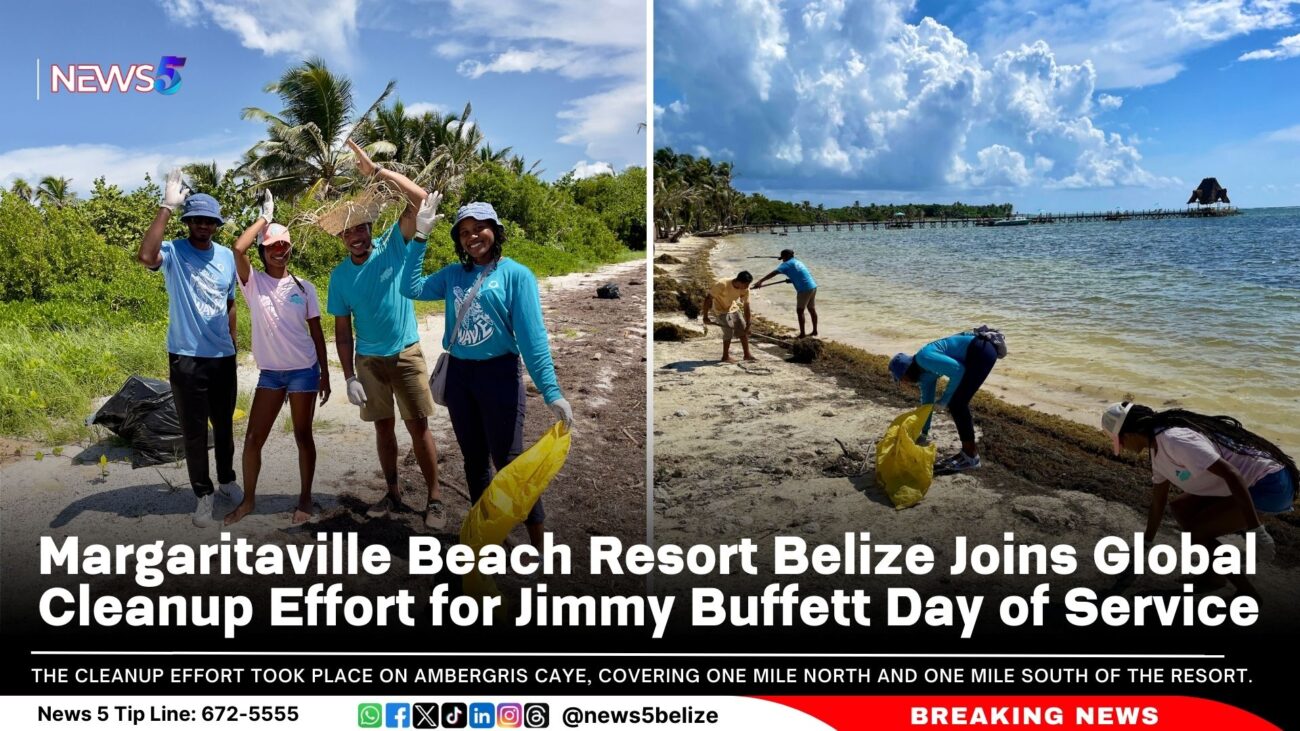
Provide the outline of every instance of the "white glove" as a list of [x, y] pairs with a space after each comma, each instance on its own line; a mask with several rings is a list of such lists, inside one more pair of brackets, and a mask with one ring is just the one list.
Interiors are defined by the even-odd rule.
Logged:
[[186, 197], [180, 169], [171, 169], [165, 177], [163, 196], [161, 206], [169, 209], [174, 212], [183, 205]]
[[367, 401], [367, 396], [364, 387], [360, 381], [355, 377], [347, 379], [347, 393], [349, 401], [354, 405], [360, 407], [364, 406]]
[[572, 407], [566, 399], [561, 398], [547, 405], [559, 421], [563, 422], [566, 429], [571, 429], [573, 417]]
[[441, 217], [438, 213], [438, 208], [442, 200], [442, 193], [435, 191], [428, 194], [417, 212], [415, 240], [426, 241], [435, 224]]
[[274, 203], [272, 193], [268, 190], [264, 190], [259, 198], [260, 210], [260, 215], [269, 225], [274, 219]]
[[1265, 563], [1269, 563], [1273, 562], [1276, 556], [1276, 545], [1274, 540], [1263, 525], [1261, 525], [1253, 529], [1249, 529], [1246, 533], [1254, 533], [1256, 537], [1256, 546], [1257, 554], [1260, 560]]

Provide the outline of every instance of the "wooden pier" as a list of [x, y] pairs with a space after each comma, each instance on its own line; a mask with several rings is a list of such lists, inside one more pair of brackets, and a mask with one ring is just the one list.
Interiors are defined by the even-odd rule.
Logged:
[[[827, 222], [796, 224], [747, 224], [728, 227], [704, 235], [723, 235], [733, 233], [764, 233], [781, 234], [822, 231], [893, 229], [991, 227], [1000, 225], [1007, 219], [989, 218], [937, 218], [893, 219], [852, 222]], [[1237, 215], [1241, 212], [1233, 206], [1210, 208], [1158, 209], [1134, 211], [1118, 211], [1083, 213], [1040, 214], [1020, 217], [1028, 221], [1029, 225], [1102, 222], [1115, 223], [1134, 220], [1158, 220], [1180, 218], [1212, 218]]]

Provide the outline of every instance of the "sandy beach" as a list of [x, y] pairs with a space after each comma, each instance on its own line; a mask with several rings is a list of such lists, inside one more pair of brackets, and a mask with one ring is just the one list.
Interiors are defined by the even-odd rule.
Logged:
[[[870, 396], [841, 376], [787, 361], [790, 352], [770, 342], [755, 340], [756, 363], [718, 364], [722, 340], [716, 327], [706, 336], [679, 342], [656, 342], [654, 352], [655, 491], [654, 530], [658, 543], [721, 543], [747, 536], [760, 540], [777, 534], [802, 536], [809, 541], [840, 541], [845, 532], [870, 531], [873, 542], [930, 542], [942, 559], [951, 558], [952, 536], [963, 535], [974, 541], [1001, 545], [1005, 533], [1014, 533], [1016, 541], [1074, 544], [1085, 558], [1098, 538], [1142, 531], [1145, 521], [1142, 470], [1114, 463], [1114, 471], [1135, 499], [1118, 501], [1104, 490], [1075, 489], [1073, 471], [1107, 470], [1107, 458], [1089, 454], [1054, 454], [1042, 447], [1042, 463], [1033, 469], [999, 458], [996, 441], [1013, 439], [1011, 431], [990, 440], [976, 405], [977, 432], [985, 446], [985, 466], [977, 472], [936, 478], [924, 501], [915, 507], [897, 512], [874, 480], [874, 448], [890, 422], [911, 404], [907, 393], [882, 390]], [[1284, 606], [1300, 598], [1300, 572], [1291, 556], [1280, 566], [1266, 567], [1256, 580], [1270, 603]], [[705, 238], [656, 245], [656, 255], [669, 254], [684, 264], [655, 263], [670, 276], [686, 276], [686, 263], [712, 242]], [[941, 457], [959, 448], [956, 431], [947, 416], [938, 416], [933, 432]], [[1070, 584], [1104, 589], [1114, 582], [1085, 561]], [[1140, 577], [1131, 591], [1165, 592], [1179, 590], [1175, 577]], [[758, 298], [754, 304], [755, 314], [781, 322], [793, 321], [793, 314]], [[977, 584], [988, 593], [1011, 590], [1024, 580], [977, 576]], [[678, 312], [656, 312], [655, 322], [672, 322], [699, 334], [702, 325]], [[1176, 542], [1178, 531], [1169, 519], [1162, 530], [1161, 542]], [[670, 591], [690, 584], [666, 578], [659, 584]], [[804, 583], [828, 585], [841, 581], [804, 576]], [[1011, 390], [993, 389], [1000, 398]]]
[[[645, 533], [645, 268], [644, 261], [631, 261], [598, 270], [541, 280], [541, 296], [560, 384], [575, 410], [574, 438], [567, 462], [546, 493], [547, 526], [558, 542], [572, 543], [577, 565], [584, 565], [588, 534], [609, 534], [641, 542]], [[183, 462], [132, 470], [128, 451], [105, 438], [94, 444], [63, 446], [62, 455], [33, 460], [30, 446], [8, 442], [7, 458], [0, 470], [0, 523], [8, 607], [14, 599], [13, 592], [28, 584], [48, 586], [52, 580], [39, 578], [36, 551], [41, 537], [79, 536], [83, 542], [127, 543], [158, 540], [193, 544], [216, 541], [220, 531], [196, 529], [189, 519], [195, 503]], [[408, 536], [426, 534], [420, 513], [407, 513], [381, 520], [368, 520], [364, 509], [382, 496], [384, 483], [376, 455], [373, 428], [360, 420], [358, 409], [347, 402], [341, 370], [331, 341], [332, 397], [316, 414], [314, 431], [318, 454], [314, 488], [316, 521], [302, 526], [289, 525], [299, 486], [296, 451], [285, 408], [264, 449], [256, 512], [227, 530], [234, 536], [269, 543], [311, 542], [317, 532], [358, 531], [363, 541], [381, 541], [402, 557]], [[441, 537], [453, 542], [469, 505], [462, 460], [443, 406], [430, 420], [439, 452], [439, 470], [448, 523]], [[398, 424], [399, 472], [406, 503], [419, 511], [426, 504], [424, 483], [403, 426]], [[531, 445], [554, 421], [529, 380], [525, 445]], [[426, 316], [420, 324], [421, 345], [431, 368], [442, 349], [443, 315]], [[636, 592], [642, 582], [622, 577], [575, 576], [567, 580], [586, 590]], [[241, 391], [251, 391], [258, 377], [250, 356], [241, 360], [238, 382]], [[622, 299], [595, 299], [595, 288], [606, 282], [619, 283]], [[243, 424], [236, 423], [235, 470], [241, 472]], [[527, 542], [523, 527], [516, 528], [509, 542]], [[107, 474], [100, 474], [99, 456], [108, 456]], [[217, 510], [223, 514], [233, 506], [219, 497]], [[388, 575], [402, 576], [402, 567], [397, 565]]]

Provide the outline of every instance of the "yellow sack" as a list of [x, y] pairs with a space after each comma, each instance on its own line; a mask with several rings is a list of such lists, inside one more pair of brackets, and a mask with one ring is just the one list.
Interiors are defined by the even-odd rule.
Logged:
[[876, 449], [876, 478], [897, 509], [911, 507], [922, 500], [932, 481], [936, 451], [936, 446], [918, 446], [916, 442], [926, 421], [931, 414], [933, 406], [928, 404], [898, 416], [891, 424]]
[[[557, 422], [535, 444], [498, 472], [483, 494], [466, 515], [460, 530], [460, 542], [479, 552], [484, 546], [500, 544], [514, 527], [525, 519], [533, 506], [564, 464], [571, 445], [571, 435], [561, 422]], [[463, 586], [464, 593], [473, 596], [499, 595], [491, 578], [474, 572], [464, 577]]]

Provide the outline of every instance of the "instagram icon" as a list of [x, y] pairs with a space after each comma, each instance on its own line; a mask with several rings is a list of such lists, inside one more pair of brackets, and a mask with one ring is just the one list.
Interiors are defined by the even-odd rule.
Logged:
[[501, 728], [520, 728], [522, 724], [522, 708], [520, 704], [516, 703], [502, 703], [497, 705], [496, 711], [497, 719], [497, 726]]

